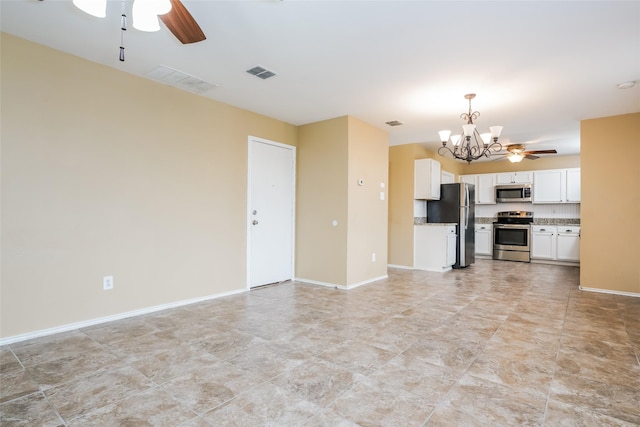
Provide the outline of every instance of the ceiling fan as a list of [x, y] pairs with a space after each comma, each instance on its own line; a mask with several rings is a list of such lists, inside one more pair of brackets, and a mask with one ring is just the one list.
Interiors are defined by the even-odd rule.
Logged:
[[[158, 31], [160, 27], [158, 23], [158, 17], [182, 44], [188, 44], [203, 41], [206, 37], [199, 25], [180, 0], [133, 0], [132, 10], [133, 14], [133, 27], [142, 31]], [[106, 16], [107, 0], [73, 0], [73, 4], [81, 10], [91, 15], [102, 18]], [[126, 30], [125, 0], [122, 0], [122, 30]]]
[[162, 21], [165, 25], [181, 43], [186, 44], [194, 43], [202, 41], [206, 39], [206, 37], [198, 24], [180, 0], [171, 0], [172, 9], [168, 13], [159, 16]]
[[512, 162], [520, 162], [523, 158], [534, 160], [539, 158], [538, 154], [557, 154], [557, 151], [555, 149], [545, 150], [525, 150], [525, 145], [521, 144], [510, 144], [505, 147], [508, 153], [503, 154]]

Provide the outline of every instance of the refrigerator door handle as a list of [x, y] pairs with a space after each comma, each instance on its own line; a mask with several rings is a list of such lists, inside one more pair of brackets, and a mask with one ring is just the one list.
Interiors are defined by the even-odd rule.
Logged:
[[467, 230], [468, 228], [468, 224], [469, 218], [468, 220], [469, 214], [469, 208], [470, 207], [466, 206], [463, 208], [464, 218], [464, 229]]
[[469, 207], [471, 206], [470, 189], [469, 185], [465, 185], [466, 193], [466, 201], [465, 206]]

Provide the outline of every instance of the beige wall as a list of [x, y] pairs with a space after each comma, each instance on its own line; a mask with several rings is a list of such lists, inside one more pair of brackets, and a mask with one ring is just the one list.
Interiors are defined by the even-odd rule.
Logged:
[[[346, 284], [347, 268], [347, 247], [348, 191], [347, 187], [348, 167], [348, 116], [300, 126], [297, 153], [297, 169], [296, 262], [296, 277], [313, 281], [343, 285]], [[334, 220], [338, 221], [336, 228], [331, 224]]]
[[581, 185], [582, 189], [581, 212], [581, 286], [585, 287], [626, 292], [640, 293], [640, 258], [639, 254], [640, 230], [640, 192], [637, 187], [640, 183], [640, 169], [637, 162], [640, 157], [640, 145], [637, 140], [640, 133], [640, 113], [623, 115], [581, 121]]
[[[386, 133], [352, 117], [346, 116], [299, 127], [298, 166], [296, 250], [296, 277], [305, 280], [348, 287], [386, 275], [388, 202], [386, 197], [387, 183], [388, 138]], [[385, 200], [380, 200], [379, 191], [385, 191]], [[359, 186], [357, 181], [364, 178], [365, 185]], [[372, 262], [372, 253], [376, 253], [376, 262]], [[380, 183], [385, 183], [385, 189], [380, 189]], [[335, 219], [337, 226], [331, 225]]]
[[414, 144], [404, 144], [406, 145], [393, 146], [389, 148], [389, 215], [388, 238], [388, 263], [392, 265], [413, 267], [413, 233], [414, 213], [413, 196], [414, 190], [413, 186], [414, 164]]
[[[364, 282], [387, 275], [388, 176], [388, 166], [389, 146], [387, 133], [349, 116], [348, 178], [347, 182], [348, 194], [347, 278], [347, 286]], [[364, 185], [358, 185], [358, 179], [364, 179]], [[380, 192], [384, 193], [384, 201], [380, 197]], [[375, 254], [375, 263], [371, 256]]]
[[416, 143], [389, 147], [389, 200], [388, 263], [392, 265], [409, 267], [413, 266], [413, 256], [414, 190], [414, 163], [415, 159], [432, 158], [441, 162], [441, 169], [457, 175], [462, 173], [464, 164], [441, 156]]
[[[246, 289], [246, 216], [247, 138], [252, 135], [296, 146], [297, 127], [232, 107], [2, 34], [1, 67], [1, 139], [2, 249], [0, 337], [6, 337], [173, 302]], [[114, 275], [114, 290], [102, 291], [102, 276]]]

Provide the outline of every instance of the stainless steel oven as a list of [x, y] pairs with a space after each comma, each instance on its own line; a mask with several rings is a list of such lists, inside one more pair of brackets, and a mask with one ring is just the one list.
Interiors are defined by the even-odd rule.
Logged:
[[493, 229], [493, 259], [515, 261], [530, 262], [531, 223], [533, 222], [533, 216], [532, 212], [518, 211], [498, 212], [498, 221], [494, 222]]

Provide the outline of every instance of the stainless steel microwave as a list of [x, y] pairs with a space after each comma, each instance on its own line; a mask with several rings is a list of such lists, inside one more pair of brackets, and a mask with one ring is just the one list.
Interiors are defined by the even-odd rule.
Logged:
[[499, 185], [495, 187], [496, 199], [497, 202], [532, 202], [531, 184], [513, 184], [511, 185]]

